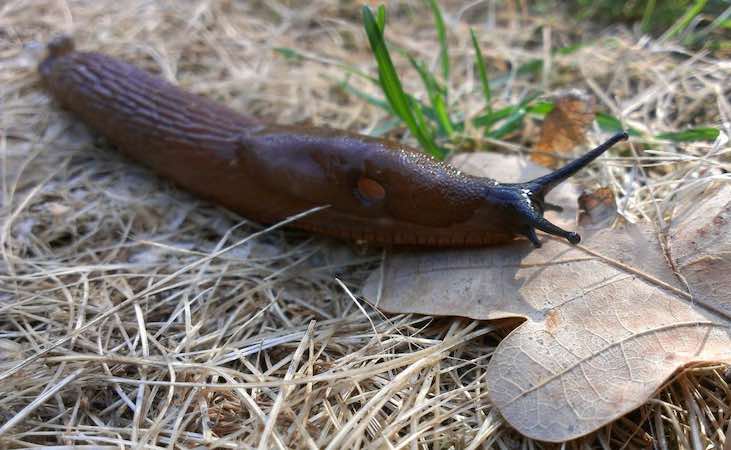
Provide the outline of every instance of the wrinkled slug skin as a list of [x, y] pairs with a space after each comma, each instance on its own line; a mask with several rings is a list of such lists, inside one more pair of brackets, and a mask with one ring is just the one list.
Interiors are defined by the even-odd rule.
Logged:
[[165, 81], [119, 60], [97, 53], [53, 50], [39, 68], [44, 84], [59, 103], [104, 136], [122, 152], [192, 192], [258, 222], [272, 223], [317, 206], [331, 206], [295, 222], [292, 226], [340, 238], [386, 245], [477, 246], [508, 241], [521, 232], [520, 225], [508, 211], [510, 206], [499, 184], [490, 179], [471, 177], [418, 151], [393, 142], [326, 128], [270, 125], [240, 114], [205, 98], [188, 93]]

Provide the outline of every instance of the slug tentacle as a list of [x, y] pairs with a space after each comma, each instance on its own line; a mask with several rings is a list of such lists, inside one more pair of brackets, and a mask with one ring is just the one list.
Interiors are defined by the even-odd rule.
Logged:
[[562, 182], [572, 176], [617, 143], [623, 140], [627, 140], [629, 136], [626, 132], [622, 132], [616, 134], [592, 150], [582, 156], [551, 173], [526, 183], [525, 184], [528, 189], [542, 200], [545, 195]]
[[511, 185], [523, 194], [523, 198], [527, 197], [527, 201], [523, 201], [517, 206], [518, 212], [526, 223], [526, 228], [523, 233], [537, 248], [541, 245], [535, 233], [535, 228], [546, 233], [566, 238], [572, 244], [578, 244], [581, 238], [577, 233], [564, 230], [543, 217], [543, 211], [562, 211], [560, 206], [545, 202], [544, 197], [559, 184], [573, 175], [614, 145], [620, 141], [628, 139], [628, 133], [622, 132], [615, 135], [591, 151], [553, 172], [528, 182]]
[[581, 239], [578, 233], [568, 231], [561, 228], [550, 222], [546, 219], [542, 217], [534, 217], [532, 224], [535, 228], [544, 232], [550, 234], [562, 237], [568, 240], [572, 244], [578, 244]]
[[535, 248], [540, 248], [542, 245], [537, 235], [536, 236], [535, 228], [528, 226], [525, 231], [524, 234], [532, 244], [533, 244]]

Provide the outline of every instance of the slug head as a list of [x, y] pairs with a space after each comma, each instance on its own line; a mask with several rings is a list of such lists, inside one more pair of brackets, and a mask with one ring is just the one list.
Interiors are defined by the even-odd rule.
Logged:
[[579, 244], [581, 237], [576, 233], [565, 230], [552, 223], [543, 217], [544, 212], [548, 210], [562, 210], [559, 206], [553, 205], [545, 202], [545, 196], [559, 184], [580, 170], [607, 150], [620, 141], [628, 139], [627, 133], [618, 133], [594, 149], [561, 168], [542, 177], [524, 183], [500, 185], [495, 193], [507, 208], [512, 210], [513, 221], [517, 232], [525, 236], [537, 247], [542, 246], [534, 230], [538, 229], [549, 234], [565, 238], [572, 244]]

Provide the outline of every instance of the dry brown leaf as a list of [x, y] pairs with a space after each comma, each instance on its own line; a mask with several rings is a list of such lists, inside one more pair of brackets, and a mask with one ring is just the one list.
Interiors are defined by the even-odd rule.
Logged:
[[580, 226], [596, 228], [610, 226], [616, 218], [617, 214], [616, 200], [613, 191], [609, 188], [604, 187], [591, 192], [585, 192], [580, 195], [578, 199], [579, 208], [580, 212], [578, 221]]
[[500, 343], [488, 366], [489, 395], [504, 417], [521, 433], [536, 439], [559, 442], [587, 434], [643, 404], [676, 370], [691, 363], [731, 362], [731, 278], [727, 276], [731, 267], [731, 187], [725, 186], [707, 194], [706, 200], [679, 215], [671, 231], [671, 250], [680, 278], [672, 271], [650, 226], [627, 225], [620, 229], [597, 230], [575, 248], [558, 239], [549, 239], [541, 249], [533, 250], [527, 242], [471, 251], [403, 252], [388, 256], [381, 271], [370, 277], [364, 293], [386, 311], [465, 316], [484, 320], [518, 316], [528, 319]]
[[731, 206], [731, 187], [724, 185], [710, 188], [703, 195], [704, 200], [694, 202], [676, 214], [675, 223], [671, 230], [669, 246], [673, 260], [694, 298], [719, 308], [719, 313], [727, 316], [731, 315], [731, 289], [729, 289], [731, 269]]
[[[501, 264], [518, 264], [521, 259], [533, 251], [534, 247], [525, 239], [508, 245], [491, 247], [486, 255], [484, 248], [452, 252], [447, 251], [405, 252], [388, 255], [383, 264], [384, 283], [380, 283], [379, 271], [371, 275], [364, 289], [364, 294], [370, 299], [379, 298], [378, 307], [387, 312], [402, 312], [441, 315], [454, 315], [457, 310], [461, 316], [479, 319], [493, 319], [522, 315], [516, 308], [514, 298], [501, 290], [493, 291], [492, 287], [500, 286], [509, 279], [503, 274], [486, 270]], [[467, 174], [492, 178], [504, 182], [517, 182], [533, 179], [546, 174], [549, 170], [520, 158], [491, 153], [458, 154], [450, 163]], [[576, 224], [578, 187], [568, 181], [560, 185], [548, 194], [546, 201], [564, 207], [564, 212], [546, 211], [546, 218], [561, 227], [574, 228]], [[446, 298], [461, 297], [459, 308], [455, 310]], [[461, 301], [468, 298], [482, 297], [481, 301]], [[453, 266], [454, 260], [462, 261], [459, 265]], [[466, 289], [466, 284], [475, 289]], [[504, 300], [506, 305], [500, 306]]]
[[542, 166], [551, 167], [558, 165], [559, 160], [550, 154], [569, 154], [578, 145], [585, 142], [585, 135], [588, 128], [595, 118], [595, 99], [589, 95], [575, 90], [558, 97], [555, 101], [555, 107], [546, 117], [543, 123], [538, 141], [534, 146], [531, 159]]

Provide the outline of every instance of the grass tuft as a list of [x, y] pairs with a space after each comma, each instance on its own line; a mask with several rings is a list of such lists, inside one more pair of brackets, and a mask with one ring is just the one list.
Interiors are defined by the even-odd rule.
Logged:
[[[436, 145], [433, 139], [433, 134], [423, 116], [423, 111], [419, 105], [411, 101], [402, 88], [401, 82], [392, 61], [384, 40], [384, 33], [386, 24], [385, 13], [378, 15], [383, 17], [383, 23], [379, 25], [368, 6], [364, 6], [362, 10], [365, 29], [374, 55], [378, 65], [379, 79], [381, 87], [391, 107], [398, 116], [405, 122], [409, 129], [419, 142], [425, 152], [437, 158], [442, 159], [446, 156], [446, 151]], [[378, 11], [385, 11], [382, 5]]]

